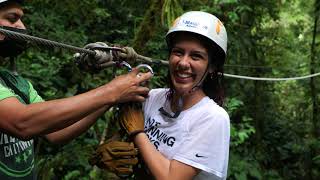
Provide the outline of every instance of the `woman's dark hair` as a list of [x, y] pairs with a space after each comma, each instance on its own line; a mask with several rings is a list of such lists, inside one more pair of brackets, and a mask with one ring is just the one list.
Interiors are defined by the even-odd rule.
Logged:
[[[208, 51], [209, 61], [209, 65], [212, 69], [214, 73], [208, 73], [204, 80], [202, 84], [202, 88], [204, 92], [207, 96], [215, 101], [218, 105], [222, 106], [224, 101], [225, 95], [224, 90], [223, 77], [224, 79], [223, 72], [223, 68], [225, 60], [225, 54], [223, 50], [216, 43], [212, 43], [212, 41], [200, 35], [194, 33], [188, 32], [184, 32], [182, 33], [186, 33], [191, 36], [195, 36], [203, 45]], [[167, 95], [168, 99], [172, 99], [174, 91], [174, 89], [169, 70], [168, 75], [168, 84], [170, 89]], [[173, 35], [174, 37], [167, 38], [171, 40], [172, 41], [168, 42], [168, 48], [169, 56], [172, 49], [175, 43], [176, 35], [177, 36], [182, 32], [177, 32]]]

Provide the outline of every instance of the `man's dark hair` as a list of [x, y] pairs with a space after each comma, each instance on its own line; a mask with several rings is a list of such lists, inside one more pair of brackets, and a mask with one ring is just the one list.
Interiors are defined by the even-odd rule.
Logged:
[[22, 5], [24, 1], [25, 0], [7, 0], [7, 1], [0, 3], [0, 8], [1, 8], [8, 5], [8, 4], [13, 3], [17, 3]]

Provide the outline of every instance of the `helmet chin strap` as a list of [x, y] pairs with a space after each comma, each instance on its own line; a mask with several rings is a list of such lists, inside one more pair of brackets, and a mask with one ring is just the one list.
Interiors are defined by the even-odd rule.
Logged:
[[192, 93], [199, 89], [199, 87], [200, 89], [205, 78], [208, 73], [209, 65], [211, 64], [208, 64], [208, 65], [205, 72], [197, 84], [191, 88], [192, 89], [188, 91], [188, 93]]
[[207, 74], [208, 74], [209, 64], [208, 65], [205, 72], [197, 84], [191, 88], [192, 89], [188, 91], [188, 92], [181, 95], [180, 96], [178, 99], [177, 113], [179, 112], [179, 115], [180, 113], [183, 109], [184, 101], [183, 96], [187, 94], [190, 94], [201, 88], [203, 82]]
[[[159, 108], [159, 111], [164, 115], [167, 117], [172, 118], [170, 119], [174, 119], [178, 117], [182, 111], [183, 103], [183, 101], [181, 97], [178, 99], [178, 105], [177, 110], [173, 115], [168, 112], [164, 109], [164, 107]], [[171, 106], [171, 103], [170, 104]]]
[[201, 86], [207, 74], [208, 74], [209, 64], [208, 65], [205, 72], [197, 84], [191, 88], [192, 89], [188, 91], [188, 92], [181, 95], [179, 95], [178, 99], [177, 108], [176, 112], [172, 115], [166, 111], [165, 110], [162, 106], [159, 110], [163, 115], [164, 115], [170, 118], [177, 118], [180, 114], [182, 112], [184, 103], [183, 96], [187, 94], [190, 94], [194, 92], [200, 88], [201, 88]]

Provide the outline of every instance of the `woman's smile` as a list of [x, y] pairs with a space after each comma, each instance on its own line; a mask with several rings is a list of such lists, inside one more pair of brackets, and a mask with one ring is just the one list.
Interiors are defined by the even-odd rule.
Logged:
[[185, 72], [180, 72], [179, 70], [174, 72], [175, 81], [178, 83], [186, 83], [190, 82], [194, 80], [195, 76], [193, 73]]
[[208, 54], [207, 50], [201, 43], [198, 39], [191, 37], [185, 37], [180, 39], [178, 38], [171, 51], [169, 64], [170, 68], [171, 76], [172, 83], [175, 89], [178, 94], [185, 94], [190, 91], [197, 86], [201, 86], [201, 80], [205, 77], [208, 66]]

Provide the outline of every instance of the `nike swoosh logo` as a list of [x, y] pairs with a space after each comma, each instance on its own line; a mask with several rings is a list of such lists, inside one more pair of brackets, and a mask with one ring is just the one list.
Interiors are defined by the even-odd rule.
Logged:
[[205, 157], [206, 156], [202, 156], [197, 154], [194, 156], [201, 158], [201, 157]]

